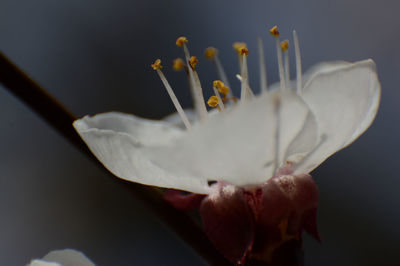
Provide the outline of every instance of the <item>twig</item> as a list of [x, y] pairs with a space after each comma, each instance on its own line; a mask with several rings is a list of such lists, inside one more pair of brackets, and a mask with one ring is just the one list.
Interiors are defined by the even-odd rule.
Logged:
[[[71, 123], [77, 118], [37, 83], [15, 65], [0, 51], [0, 81], [9, 91], [35, 111], [41, 117], [68, 140], [91, 159], [97, 163], [102, 169], [106, 169], [101, 164], [92, 154], [73, 128]], [[229, 263], [215, 250], [202, 230], [188, 215], [173, 208], [163, 200], [160, 190], [155, 188], [129, 182], [113, 177], [113, 180], [129, 187], [132, 191], [135, 197], [139, 198], [151, 210], [157, 215], [159, 219], [173, 231], [205, 260], [212, 265], [229, 265]]]

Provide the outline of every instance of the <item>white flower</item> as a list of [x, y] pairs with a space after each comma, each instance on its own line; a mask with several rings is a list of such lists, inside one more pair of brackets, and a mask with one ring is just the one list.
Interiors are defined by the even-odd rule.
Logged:
[[[207, 182], [211, 180], [223, 181], [238, 186], [258, 185], [265, 182], [274, 175], [280, 167], [290, 164], [295, 174], [309, 173], [331, 155], [350, 144], [367, 129], [374, 119], [380, 101], [380, 86], [373, 60], [365, 60], [354, 63], [342, 62], [321, 63], [309, 70], [302, 79], [298, 40], [294, 32], [294, 40], [296, 55], [297, 81], [289, 82], [288, 59], [286, 49], [280, 47], [278, 38], [274, 32], [277, 41], [278, 59], [281, 82], [268, 90], [266, 85], [265, 62], [260, 48], [261, 82], [261, 94], [254, 96], [248, 83], [247, 74], [247, 48], [243, 45], [236, 48], [239, 54], [241, 73], [238, 77], [242, 85], [241, 100], [239, 104], [221, 104], [221, 97], [217, 91], [215, 101], [219, 103], [220, 111], [207, 113], [205, 106], [200, 83], [194, 66], [185, 67], [189, 74], [198, 120], [182, 110], [173, 92], [161, 71], [160, 61], [154, 66], [171, 96], [184, 123], [176, 123], [177, 114], [161, 121], [148, 120], [131, 115], [114, 112], [99, 114], [92, 117], [86, 116], [74, 122], [74, 126], [91, 150], [107, 169], [120, 178], [144, 184], [177, 189], [203, 194], [209, 193], [211, 189]], [[221, 79], [227, 83], [223, 70], [217, 57], [213, 54]], [[186, 44], [186, 38], [179, 45], [185, 48], [186, 63], [191, 59]]]
[[31, 261], [27, 266], [95, 266], [95, 264], [88, 259], [84, 254], [78, 251], [71, 249], [66, 249], [62, 250], [57, 250], [49, 252], [48, 254], [41, 259], [36, 259]]

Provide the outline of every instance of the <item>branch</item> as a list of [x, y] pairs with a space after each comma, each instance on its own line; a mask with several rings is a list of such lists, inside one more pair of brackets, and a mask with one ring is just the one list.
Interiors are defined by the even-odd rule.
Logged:
[[[0, 51], [0, 83], [13, 94], [27, 105], [69, 141], [76, 147], [96, 163], [100, 167], [109, 173], [97, 159], [92, 154], [72, 126], [73, 121], [77, 119], [75, 115], [68, 110], [37, 83], [15, 65]], [[153, 187], [146, 186], [122, 180], [118, 178], [112, 177], [114, 181], [130, 188], [134, 196], [141, 200], [146, 206], [156, 214], [158, 218], [180, 237], [183, 241], [199, 254], [205, 260], [212, 265], [230, 265], [214, 248], [200, 227], [186, 214], [175, 209], [163, 200], [161, 191]]]

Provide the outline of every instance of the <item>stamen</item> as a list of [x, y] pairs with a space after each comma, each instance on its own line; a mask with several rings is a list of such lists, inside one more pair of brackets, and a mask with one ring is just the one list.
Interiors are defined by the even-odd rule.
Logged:
[[182, 71], [180, 70], [184, 69], [185, 65], [184, 61], [180, 58], [176, 58], [173, 62], [173, 69], [176, 71]]
[[234, 42], [236, 43], [232, 43], [234, 44], [232, 45], [235, 51], [239, 54], [240, 54], [242, 48], [247, 48], [247, 47], [246, 43], [242, 42]]
[[182, 47], [183, 47], [184, 44], [188, 42], [187, 38], [183, 36], [178, 38], [177, 37], [176, 44], [177, 46]]
[[288, 86], [290, 86], [290, 73], [289, 56], [288, 51], [289, 47], [289, 43], [288, 40], [283, 40], [285, 41], [281, 42], [281, 47], [284, 57], [284, 64], [285, 80], [285, 84]]
[[163, 66], [161, 65], [161, 61], [162, 60], [158, 59], [150, 66], [155, 70], [160, 69], [162, 69]]
[[219, 104], [219, 100], [217, 96], [212, 96], [208, 99], [207, 103], [210, 107], [214, 108], [218, 106]]
[[179, 102], [170, 85], [161, 70], [162, 67], [160, 58], [158, 59], [154, 62], [155, 63], [151, 65], [154, 70], [156, 70], [160, 78], [170, 97], [174, 105], [184, 124], [186, 128], [190, 131], [192, 128], [190, 123], [184, 111]]
[[279, 71], [280, 83], [281, 90], [284, 90], [286, 86], [285, 84], [284, 71], [282, 55], [282, 51], [280, 45], [279, 36], [280, 34], [276, 25], [274, 27], [270, 29], [270, 34], [274, 36], [276, 41], [277, 56], [278, 62]]
[[269, 32], [271, 32], [269, 33], [275, 37], [279, 37], [280, 35], [280, 33], [277, 26], [276, 25], [272, 27]]
[[[249, 98], [254, 96], [254, 94], [252, 90], [248, 84], [247, 89], [247, 93], [246, 97]], [[243, 80], [243, 79], [241, 75], [240, 74], [236, 74], [235, 76], [241, 83]], [[234, 98], [236, 98], [235, 96]]]
[[218, 104], [222, 107], [220, 108], [223, 109], [225, 108], [223, 101], [217, 88], [215, 87], [213, 87], [214, 93], [218, 100]]
[[223, 94], [226, 97], [229, 93], [230, 90], [229, 89], [223, 82], [219, 80], [215, 80], [213, 83], [213, 87], [217, 88], [219, 93]]
[[237, 42], [233, 43], [233, 49], [237, 52], [238, 56], [238, 58], [239, 68], [241, 72], [241, 68], [243, 63], [242, 59], [241, 50], [243, 48], [247, 48], [247, 47], [246, 43], [242, 42]]
[[300, 94], [302, 93], [302, 72], [301, 57], [299, 43], [298, 37], [296, 32], [294, 29], [293, 33], [294, 45], [295, 49], [296, 67], [296, 77], [297, 83], [296, 90], [297, 88], [297, 93]]
[[[204, 121], [208, 118], [208, 114], [206, 106], [204, 102], [204, 99], [200, 81], [198, 77], [197, 73], [192, 67], [188, 67], [191, 86], [192, 88], [193, 94], [192, 96], [194, 100], [194, 104], [197, 114], [199, 115], [200, 121]], [[190, 55], [189, 51], [186, 44], [188, 41], [186, 37], [179, 37], [176, 42], [177, 47], [178, 46], [183, 47], [184, 52], [186, 61], [187, 62], [189, 63], [191, 58]]]
[[242, 57], [241, 75], [242, 79], [241, 86], [241, 101], [245, 101], [247, 97], [248, 81], [247, 59], [248, 53], [249, 55], [249, 51], [246, 47], [242, 47], [240, 50], [240, 54]]
[[195, 68], [199, 61], [198, 60], [196, 56], [191, 56], [189, 60], [189, 63], [193, 70], [195, 70]]
[[205, 51], [205, 57], [210, 60], [212, 60], [214, 64], [219, 78], [229, 87], [230, 87], [230, 85], [226, 74], [219, 58], [217, 49], [213, 47], [208, 47]]
[[213, 47], [210, 47], [206, 48], [206, 49], [204, 53], [205, 58], [209, 60], [213, 60], [217, 54], [218, 52], [219, 51], [215, 48]]
[[258, 38], [258, 45], [259, 55], [260, 73], [260, 82], [261, 92], [267, 92], [267, 74], [265, 60], [263, 44], [261, 38]]

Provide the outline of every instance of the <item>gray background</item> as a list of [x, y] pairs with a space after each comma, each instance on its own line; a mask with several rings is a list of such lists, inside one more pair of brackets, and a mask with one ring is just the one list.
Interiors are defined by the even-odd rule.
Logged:
[[[399, 2], [395, 0], [271, 1], [171, 1], [153, 0], [141, 1], [71, 0], [67, 1], [41, 0], [0, 0], [0, 49], [79, 116], [111, 110], [118, 110], [156, 119], [173, 111], [173, 107], [157, 76], [148, 65], [160, 56], [166, 64], [182, 53], [174, 44], [176, 37], [186, 35], [189, 39], [192, 54], [201, 55], [205, 47], [212, 45], [220, 49], [220, 55], [230, 77], [237, 73], [237, 59], [231, 47], [233, 41], [246, 41], [251, 51], [249, 62], [250, 77], [254, 88], [258, 83], [258, 69], [255, 49], [257, 36], [262, 36], [265, 42], [269, 81], [278, 81], [274, 42], [267, 32], [268, 27], [279, 24], [283, 37], [290, 37], [291, 29], [296, 28], [300, 37], [304, 69], [320, 61], [340, 59], [350, 61], [372, 58], [376, 61], [383, 90], [381, 106], [375, 123], [355, 144], [333, 156], [312, 173], [320, 189], [319, 227], [324, 241], [322, 245], [309, 238], [305, 237], [306, 265], [399, 265], [398, 248], [400, 233], [398, 154], [399, 146], [399, 113], [400, 29]], [[0, 89], [0, 170], [0, 265], [22, 265], [34, 257], [41, 257], [50, 250], [70, 247], [82, 250], [99, 265], [203, 265], [203, 261], [171, 233], [123, 187], [111, 179], [13, 96]], [[184, 73], [174, 73], [169, 66], [165, 72], [184, 106], [191, 106]], [[217, 77], [210, 63], [201, 58], [198, 70], [204, 84], [208, 84]], [[238, 89], [238, 84], [232, 77], [231, 81]]]

